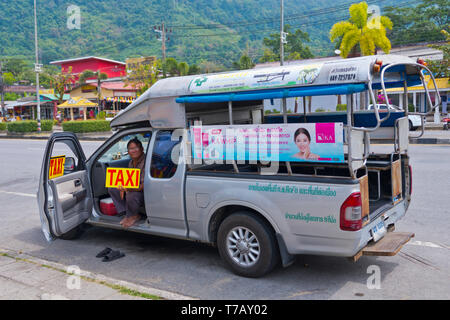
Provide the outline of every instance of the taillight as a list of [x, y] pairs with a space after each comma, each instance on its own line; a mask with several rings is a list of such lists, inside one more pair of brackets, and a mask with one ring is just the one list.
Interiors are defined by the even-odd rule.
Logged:
[[373, 73], [377, 73], [380, 72], [382, 65], [382, 61], [378, 59], [376, 59], [376, 60], [372, 67], [373, 69], [372, 68]]
[[362, 229], [362, 205], [361, 196], [360, 192], [355, 192], [350, 195], [344, 202], [341, 207], [340, 212], [340, 226], [341, 230], [350, 231], [356, 231]]

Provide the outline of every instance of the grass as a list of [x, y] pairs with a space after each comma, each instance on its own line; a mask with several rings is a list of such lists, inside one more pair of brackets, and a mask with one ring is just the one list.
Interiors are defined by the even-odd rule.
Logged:
[[[149, 294], [128, 288], [124, 286], [119, 285], [111, 284], [107, 282], [94, 279], [84, 276], [80, 276], [80, 279], [93, 283], [101, 284], [117, 291], [121, 294], [138, 297], [151, 300], [163, 300], [164, 298], [154, 295]], [[6, 257], [20, 261], [30, 263], [46, 268], [64, 273], [68, 275], [72, 275], [74, 274], [66, 271], [66, 270], [58, 268], [48, 265], [38, 263], [27, 259], [15, 257], [7, 253], [1, 253], [0, 255]]]

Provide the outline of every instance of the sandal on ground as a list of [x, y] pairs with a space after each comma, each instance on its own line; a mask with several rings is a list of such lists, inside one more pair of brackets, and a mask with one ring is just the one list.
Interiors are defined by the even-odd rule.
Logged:
[[108, 262], [121, 258], [125, 256], [126, 255], [118, 250], [117, 251], [113, 250], [107, 255], [103, 257], [102, 261], [104, 262]]
[[112, 251], [112, 249], [107, 247], [108, 248], [106, 248], [97, 254], [96, 257], [99, 258], [105, 257], [107, 255]]

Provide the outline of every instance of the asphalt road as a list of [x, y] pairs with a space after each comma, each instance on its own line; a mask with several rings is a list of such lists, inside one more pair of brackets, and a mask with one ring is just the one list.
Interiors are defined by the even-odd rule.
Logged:
[[[396, 231], [412, 231], [417, 236], [394, 257], [362, 257], [356, 264], [343, 258], [312, 256], [299, 256], [295, 264], [285, 269], [279, 267], [264, 278], [252, 279], [238, 277], [226, 269], [215, 248], [193, 242], [167, 239], [94, 227], [87, 229], [79, 239], [70, 241], [58, 240], [51, 243], [46, 242], [40, 229], [40, 222], [35, 194], [37, 189], [45, 141], [35, 140], [0, 140], [0, 231], [0, 247], [25, 252], [33, 256], [69, 265], [76, 265], [85, 270], [103, 274], [107, 276], [203, 299], [428, 299], [450, 299], [450, 204], [450, 145], [413, 145], [410, 149], [413, 171], [413, 199], [407, 215], [396, 226]], [[110, 263], [103, 263], [94, 256], [106, 246], [122, 250], [126, 253], [126, 257]], [[374, 265], [380, 269], [381, 280], [379, 289], [369, 289], [367, 283]], [[99, 146], [100, 142], [81, 142], [87, 156]]]

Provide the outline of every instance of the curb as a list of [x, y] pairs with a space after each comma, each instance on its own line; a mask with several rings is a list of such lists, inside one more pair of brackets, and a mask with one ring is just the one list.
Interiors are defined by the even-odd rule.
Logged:
[[410, 138], [410, 144], [450, 144], [450, 139], [436, 138], [417, 138], [419, 139], [414, 138]]
[[[442, 138], [409, 138], [409, 144], [425, 144], [444, 145], [450, 145], [450, 139]], [[376, 144], [393, 144], [393, 142], [380, 139], [373, 139], [372, 138], [371, 143]]]
[[[80, 276], [87, 278], [96, 282], [104, 282], [110, 285], [119, 286], [132, 290], [147, 294], [160, 297], [167, 300], [198, 300], [198, 299], [191, 297], [167, 291], [154, 288], [147, 287], [129, 282], [112, 278], [99, 274], [83, 270], [80, 270]], [[32, 263], [49, 266], [56, 269], [63, 270], [67, 270], [68, 266], [58, 263], [34, 257], [25, 253], [17, 252], [10, 249], [0, 248], [0, 253], [5, 253], [9, 255], [14, 258], [24, 259]]]
[[[0, 139], [25, 139], [44, 140], [48, 140], [50, 136], [27, 135], [26, 135], [0, 135]], [[80, 141], [105, 141], [111, 137], [109, 136], [93, 137], [85, 136], [77, 136]]]

